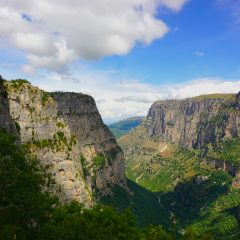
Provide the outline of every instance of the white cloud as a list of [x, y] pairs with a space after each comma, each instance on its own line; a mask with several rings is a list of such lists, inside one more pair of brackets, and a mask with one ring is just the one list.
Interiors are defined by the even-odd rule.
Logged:
[[200, 78], [192, 81], [187, 82], [183, 84], [178, 84], [170, 86], [168, 86], [167, 91], [167, 95], [166, 93], [165, 98], [180, 99], [192, 97], [204, 94], [221, 93], [237, 93], [240, 89], [240, 80], [226, 80], [219, 78]]
[[121, 103], [130, 102], [145, 103], [152, 103], [152, 99], [145, 98], [140, 96], [122, 96], [124, 97], [116, 98], [115, 101], [118, 102], [123, 102]]
[[187, 0], [160, 0], [161, 3], [172, 9], [176, 11], [179, 11], [187, 1], [188, 1], [190, 0], [185, 1]]
[[20, 49], [24, 50], [27, 52], [29, 52], [35, 55], [41, 55], [54, 54], [55, 50], [56, 50], [54, 45], [50, 38], [45, 34], [39, 33], [28, 33], [18, 32], [14, 32], [12, 35], [12, 40], [15, 46]]
[[166, 23], [156, 17], [157, 10], [162, 7], [166, 7], [173, 11], [179, 11], [188, 0], [106, 0], [102, 1], [96, 0], [50, 0], [43, 0], [39, 1], [35, 0], [1, 0], [0, 5], [0, 40], [6, 42], [12, 46], [24, 51], [31, 67], [47, 68], [56, 71], [60, 71], [68, 64], [78, 58], [83, 59], [95, 59], [111, 55], [122, 55], [126, 54], [139, 42], [143, 44], [149, 44], [153, 41], [162, 37], [169, 31]]
[[35, 73], [34, 67], [33, 69], [30, 65], [25, 64], [27, 65], [23, 65], [21, 68], [22, 72], [28, 75], [34, 75]]
[[38, 85], [46, 90], [51, 91], [59, 90], [80, 92], [92, 95], [96, 101], [102, 117], [108, 122], [117, 120], [132, 116], [139, 116], [146, 115], [152, 103], [157, 100], [166, 99], [180, 99], [192, 97], [204, 94], [219, 93], [235, 93], [240, 91], [240, 80], [226, 80], [218, 78], [200, 78], [180, 84], [160, 85], [153, 85], [144, 83], [131, 79], [115, 80], [115, 76], [107, 72], [91, 71], [91, 72], [82, 70], [82, 72], [69, 77], [66, 75], [62, 76], [58, 74], [54, 74], [49, 78], [45, 77], [39, 81]]
[[193, 53], [197, 56], [202, 57], [205, 55], [204, 52], [197, 50]]

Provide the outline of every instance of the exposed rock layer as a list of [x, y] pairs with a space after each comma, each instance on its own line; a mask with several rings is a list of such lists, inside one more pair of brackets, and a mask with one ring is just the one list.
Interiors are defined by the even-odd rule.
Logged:
[[52, 96], [58, 104], [58, 115], [63, 118], [68, 125], [71, 131], [77, 138], [79, 148], [83, 155], [91, 162], [91, 158], [98, 154], [103, 154], [106, 159], [106, 166], [99, 171], [96, 172], [96, 187], [99, 189], [108, 189], [108, 184], [120, 184], [124, 187], [126, 184], [124, 174], [124, 168], [123, 153], [120, 147], [118, 146], [114, 137], [108, 128], [103, 122], [101, 117], [97, 109], [94, 99], [87, 95], [75, 93], [51, 93]]
[[0, 127], [4, 129], [6, 131], [11, 134], [17, 134], [17, 131], [16, 126], [9, 112], [9, 107], [8, 96], [7, 92], [4, 87], [3, 82], [3, 80], [0, 75]]
[[113, 136], [103, 122], [92, 97], [86, 95], [73, 93], [55, 93], [49, 94], [27, 83], [20, 81], [10, 82], [4, 81], [5, 87], [1, 86], [1, 92], [5, 92], [5, 97], [0, 96], [1, 100], [0, 109], [0, 126], [11, 133], [16, 133], [18, 127], [20, 142], [28, 147], [32, 156], [36, 156], [40, 162], [52, 176], [56, 183], [51, 190], [60, 197], [63, 201], [76, 200], [83, 203], [87, 206], [92, 205], [95, 199], [94, 193], [97, 189], [100, 194], [108, 194], [111, 186], [117, 184], [125, 187], [124, 163], [122, 151], [117, 144]]
[[188, 147], [198, 148], [202, 148], [207, 144], [216, 144], [222, 137], [235, 137], [240, 136], [240, 112], [238, 107], [239, 103], [239, 99], [238, 94], [236, 100], [234, 95], [218, 95], [218, 97], [213, 97], [209, 96], [182, 100], [174, 100], [158, 101], [153, 104], [150, 109], [147, 117], [146, 126], [149, 137], [157, 137], [162, 140], [171, 142], [181, 147], [190, 148]]
[[[203, 96], [182, 100], [167, 100], [154, 102], [151, 107], [146, 118], [142, 122], [142, 124], [126, 135], [121, 137], [118, 141], [125, 153], [127, 174], [131, 177], [136, 175], [136, 181], [143, 181], [143, 185], [146, 177], [152, 174], [153, 179], [158, 173], [158, 170], [161, 169], [161, 158], [171, 159], [175, 151], [180, 148], [189, 149], [193, 148], [200, 152], [204, 160], [209, 149], [216, 150], [220, 141], [227, 138], [231, 138], [240, 137], [240, 94], [215, 94], [213, 95]], [[235, 188], [240, 181], [239, 178], [240, 170], [239, 166], [224, 159], [210, 159], [205, 164], [210, 167], [223, 170], [228, 172], [237, 178], [234, 184]]]

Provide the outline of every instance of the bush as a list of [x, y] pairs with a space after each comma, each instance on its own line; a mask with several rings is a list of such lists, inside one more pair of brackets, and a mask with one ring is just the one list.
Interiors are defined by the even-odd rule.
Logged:
[[89, 168], [88, 170], [86, 158], [82, 155], [81, 154], [80, 159], [83, 171], [84, 176], [86, 176], [90, 175]]
[[20, 133], [21, 129], [20, 125], [18, 124], [20, 123], [15, 122], [15, 125], [18, 133]]
[[43, 91], [42, 99], [42, 103], [44, 107], [48, 101], [50, 96], [49, 95], [48, 93], [44, 92]]
[[100, 153], [101, 154], [97, 154], [93, 159], [94, 168], [100, 169], [104, 168], [104, 167], [106, 163], [106, 161], [104, 155]]
[[31, 86], [31, 84], [28, 80], [24, 79], [17, 79], [9, 81], [12, 83], [21, 84], [19, 85], [26, 84], [30, 84]]
[[0, 190], [0, 239], [36, 239], [36, 237], [39, 233], [41, 225], [48, 221], [53, 209], [52, 208], [53, 204], [58, 202], [56, 199], [41, 191], [42, 187], [48, 184], [47, 179], [45, 174], [34, 159], [27, 160], [21, 150], [14, 145], [15, 138], [0, 130]]

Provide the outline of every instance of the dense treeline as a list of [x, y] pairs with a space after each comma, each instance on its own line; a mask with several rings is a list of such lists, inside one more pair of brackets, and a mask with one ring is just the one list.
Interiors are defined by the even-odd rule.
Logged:
[[169, 234], [160, 226], [153, 226], [146, 228], [139, 228], [136, 223], [134, 217], [129, 209], [121, 213], [117, 212], [112, 207], [98, 205], [91, 209], [85, 209], [80, 204], [73, 202], [68, 205], [61, 205], [57, 198], [52, 197], [42, 191], [43, 187], [47, 184], [51, 184], [50, 178], [39, 166], [36, 160], [29, 161], [25, 158], [24, 154], [14, 143], [15, 139], [2, 131], [0, 131], [0, 239], [70, 239], [80, 239], [85, 240], [92, 239], [96, 240], [105, 239], [150, 239], [173, 239], [173, 237]]

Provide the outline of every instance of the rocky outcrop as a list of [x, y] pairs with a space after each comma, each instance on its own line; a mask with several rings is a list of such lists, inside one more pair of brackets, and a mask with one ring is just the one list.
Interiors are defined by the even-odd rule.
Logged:
[[[81, 152], [86, 159], [87, 168], [94, 164], [94, 156], [99, 155], [103, 155], [106, 161], [105, 166], [101, 168], [101, 171], [97, 171], [95, 175], [95, 186], [103, 191], [109, 190], [108, 186], [114, 184], [121, 184], [122, 186], [126, 186], [124, 174], [124, 168], [123, 153], [120, 147], [118, 146], [114, 137], [108, 128], [103, 122], [101, 117], [97, 109], [94, 99], [90, 96], [79, 93], [51, 93], [52, 96], [58, 104], [58, 114], [68, 125], [71, 131], [77, 138], [79, 148]], [[92, 169], [89, 169], [91, 173]]]
[[12, 134], [16, 135], [17, 133], [17, 129], [15, 123], [12, 118], [9, 112], [9, 105], [8, 98], [8, 94], [5, 88], [4, 87], [4, 82], [1, 76], [0, 74], [0, 77], [0, 115], [0, 128], [4, 129], [6, 131], [10, 134]]
[[240, 112], [238, 106], [238, 96], [235, 100], [235, 95], [220, 95], [208, 96], [202, 96], [194, 98], [182, 100], [175, 100], [157, 101], [150, 108], [145, 125], [147, 129], [148, 137], [156, 137], [163, 141], [173, 143], [180, 147], [187, 148], [202, 148], [208, 144], [216, 144], [222, 137], [235, 137], [240, 136]]
[[206, 165], [207, 163], [209, 167], [210, 166], [216, 169], [228, 172], [230, 174], [235, 177], [237, 176], [240, 171], [240, 166], [235, 164], [232, 162], [220, 159], [216, 159], [208, 157], [206, 159]]
[[29, 151], [30, 157], [36, 157], [45, 168], [51, 175], [55, 183], [54, 187], [50, 189], [53, 193], [58, 195], [62, 201], [76, 200], [88, 206], [92, 205], [95, 200], [96, 192], [101, 195], [108, 194], [112, 185], [120, 185], [126, 188], [126, 182], [124, 172], [124, 161], [122, 151], [117, 144], [113, 136], [103, 122], [92, 97], [86, 95], [73, 93], [54, 93], [50, 94], [43, 91], [22, 80], [4, 81], [2, 88], [7, 94], [1, 103], [0, 110], [0, 119], [1, 127], [10, 131], [16, 131], [16, 125], [19, 132], [19, 140]]
[[240, 110], [240, 91], [236, 96], [236, 100], [235, 107], [237, 110]]

